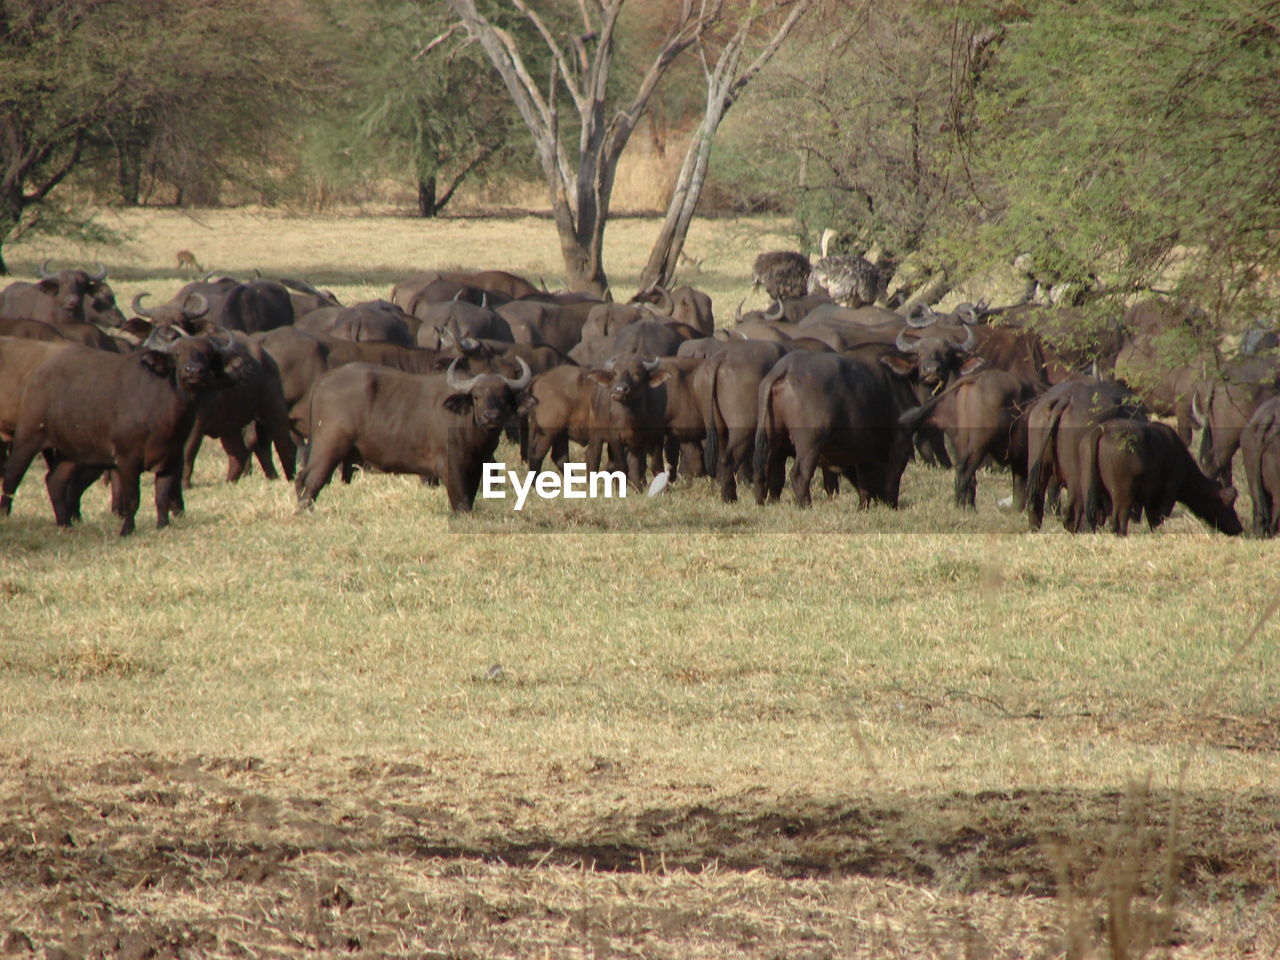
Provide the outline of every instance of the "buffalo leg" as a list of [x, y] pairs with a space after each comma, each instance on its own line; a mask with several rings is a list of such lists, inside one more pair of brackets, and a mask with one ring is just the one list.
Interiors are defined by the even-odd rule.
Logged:
[[[220, 439], [222, 447], [228, 458], [228, 465], [226, 477], [226, 482], [234, 483], [243, 477], [249, 467], [251, 454], [243, 438], [239, 433], [232, 431]], [[278, 475], [271, 464], [269, 454], [264, 467], [264, 472], [269, 479], [277, 479]]]
[[70, 527], [72, 522], [70, 496], [75, 478], [77, 464], [67, 459], [60, 462], [52, 461], [45, 479], [46, 487], [55, 518], [55, 524], [64, 527]]
[[135, 529], [136, 514], [140, 504], [140, 464], [126, 462], [117, 464], [117, 473], [119, 485], [119, 497], [118, 504], [122, 521], [120, 532], [122, 537], [131, 535]]
[[963, 508], [976, 509], [976, 475], [981, 460], [970, 455], [958, 455], [956, 464], [955, 485], [955, 499], [958, 507]]
[[36, 430], [25, 436], [16, 439], [5, 464], [2, 486], [0, 486], [0, 517], [11, 514], [12, 500], [33, 459], [44, 448], [44, 437], [41, 431]]
[[687, 477], [706, 477], [708, 474], [704, 460], [704, 453], [702, 444], [695, 442], [685, 442], [680, 445], [679, 457], [685, 464], [685, 472]]
[[191, 487], [194, 464], [204, 436], [198, 422], [192, 429], [183, 447], [182, 460], [182, 482], [185, 487]]
[[803, 508], [811, 506], [811, 487], [813, 476], [817, 467], [817, 451], [798, 449], [793, 464], [790, 480], [797, 506]]
[[313, 443], [306, 465], [299, 471], [295, 480], [295, 486], [300, 510], [312, 507], [318, 494], [330, 480], [334, 471], [347, 457], [351, 450], [338, 446], [330, 445], [317, 449]]
[[[678, 477], [678, 472], [681, 455], [681, 443], [669, 436], [664, 439], [663, 448], [665, 454], [666, 466], [669, 481], [674, 482]], [[662, 471], [658, 469], [655, 474]]]
[[823, 466], [822, 471], [824, 491], [830, 499], [838, 496], [840, 488], [840, 473]]
[[169, 525], [171, 512], [182, 513], [181, 509], [175, 510], [175, 506], [181, 501], [181, 463], [176, 463], [155, 472], [155, 503], [157, 514], [157, 529], [163, 529]]

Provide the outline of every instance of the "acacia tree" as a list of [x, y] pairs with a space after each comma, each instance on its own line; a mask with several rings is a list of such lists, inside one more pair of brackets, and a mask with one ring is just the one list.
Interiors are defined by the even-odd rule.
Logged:
[[[703, 117], [692, 138], [673, 189], [665, 218], [641, 278], [641, 287], [669, 284], [675, 272], [693, 216], [705, 185], [714, 140], [722, 122], [747, 85], [769, 62], [810, 7], [813, 0], [776, 0], [772, 3], [750, 5], [731, 34], [721, 45], [713, 65], [709, 37], [700, 38], [698, 45], [706, 92]], [[771, 19], [780, 14], [784, 14], [759, 51], [744, 68], [743, 63], [749, 44]]]
[[[448, 0], [471, 35], [477, 39], [503, 81], [533, 139], [548, 188], [570, 288], [603, 295], [610, 285], [603, 264], [603, 239], [618, 162], [651, 97], [675, 60], [720, 18], [725, 0], [680, 0], [649, 63], [626, 94], [618, 94], [613, 73], [621, 14], [626, 0], [578, 0], [576, 26], [541, 15], [523, 0], [512, 0], [513, 7], [531, 23], [550, 56], [550, 75], [543, 87], [530, 71], [528, 58], [512, 35], [478, 10], [475, 0]], [[571, 132], [561, 118], [561, 95], [567, 96], [576, 115], [577, 137], [576, 157], [566, 143]]]
[[[189, 122], [199, 120], [193, 105], [200, 96], [207, 107], [213, 90], [232, 89], [259, 129], [279, 124], [286, 91], [293, 90], [291, 50], [298, 23], [256, 0], [8, 0], [0, 5], [0, 175], [0, 247], [13, 236], [59, 214], [52, 194], [72, 173], [103, 161], [102, 147], [111, 142], [111, 130], [138, 126], [159, 113], [185, 103]], [[250, 148], [258, 141], [247, 138], [242, 144]], [[0, 273], [8, 272], [0, 256]]]
[[1083, 271], [1096, 272], [1107, 289], [1123, 296], [1141, 288], [1173, 286], [1174, 295], [1191, 299], [1219, 318], [1274, 314], [1280, 300], [1274, 281], [1280, 263], [1280, 0], [1045, 0], [1011, 26], [996, 60], [995, 81], [978, 95], [984, 135], [971, 152], [974, 163], [1001, 182], [1001, 198], [980, 250], [1038, 255], [1068, 280]]

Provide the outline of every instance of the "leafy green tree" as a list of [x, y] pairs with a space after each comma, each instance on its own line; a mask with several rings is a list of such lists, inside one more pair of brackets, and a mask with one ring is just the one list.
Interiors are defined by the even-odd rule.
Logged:
[[975, 249], [980, 255], [1028, 253], [1067, 282], [1096, 273], [1104, 289], [1123, 297], [1148, 287], [1171, 287], [1175, 296], [1191, 299], [1220, 320], [1275, 313], [1279, 294], [1274, 279], [1280, 269], [1280, 2], [1269, 0], [1040, 0], [1008, 22], [990, 83], [976, 93], [983, 134], [972, 143], [972, 160], [1001, 190], [989, 197], [991, 216]]
[[529, 150], [528, 140], [510, 99], [494, 83], [489, 62], [454, 21], [445, 0], [338, 0], [327, 11], [337, 48], [343, 52], [334, 67], [341, 78], [318, 125], [311, 162], [331, 176], [353, 178], [375, 173], [399, 178], [408, 177], [417, 190], [419, 214], [433, 217], [445, 207], [465, 180], [493, 168], [516, 166]]
[[69, 212], [58, 209], [55, 192], [70, 176], [111, 159], [106, 147], [126, 132], [162, 131], [155, 148], [158, 156], [175, 156], [180, 141], [207, 158], [261, 154], [256, 148], [282, 128], [286, 104], [297, 99], [295, 41], [306, 20], [283, 0], [276, 4], [250, 0], [3, 0], [0, 4], [0, 226], [0, 245], [34, 226], [67, 223]]

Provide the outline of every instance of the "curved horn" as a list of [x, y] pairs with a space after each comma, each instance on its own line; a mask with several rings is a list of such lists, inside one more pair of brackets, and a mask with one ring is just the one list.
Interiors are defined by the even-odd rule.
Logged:
[[966, 302], [957, 305], [954, 310], [954, 314], [963, 324], [970, 325], [976, 324], [979, 318], [977, 308], [971, 304]]
[[231, 350], [235, 344], [235, 339], [231, 332], [225, 328], [218, 328], [218, 332], [206, 335], [210, 341], [214, 343], [221, 352], [225, 353]]
[[675, 307], [674, 300], [671, 294], [664, 286], [654, 284], [652, 290], [660, 296], [660, 302], [656, 307], [659, 313], [669, 317], [673, 316]]
[[604, 370], [611, 372], [614, 368], [616, 358], [610, 358], [605, 365]]
[[735, 323], [740, 323], [742, 320], [742, 308], [745, 302], [744, 298], [737, 306], [735, 310]]
[[91, 280], [96, 283], [101, 283], [107, 278], [107, 268], [100, 262], [96, 262], [95, 266], [98, 268], [97, 273], [89, 275]]
[[202, 278], [202, 282], [207, 283], [211, 282], [211, 278], [215, 276], [217, 272], [216, 270], [209, 270]]
[[446, 381], [449, 387], [459, 392], [469, 392], [472, 387], [478, 379], [478, 376], [465, 379], [459, 379], [456, 370], [458, 364], [462, 358], [458, 357], [451, 362], [446, 372]]
[[784, 310], [781, 298], [774, 301], [766, 311], [762, 315], [763, 319], [770, 322], [775, 322], [783, 319], [784, 314]]
[[184, 317], [189, 320], [204, 316], [208, 311], [210, 307], [209, 301], [203, 294], [197, 293], [193, 293], [188, 296], [184, 302], [182, 309]]
[[519, 378], [515, 379], [503, 377], [504, 381], [512, 391], [518, 391], [524, 389], [532, 379], [532, 373], [531, 369], [525, 360], [517, 355], [516, 360], [520, 364], [521, 374]]
[[651, 373], [657, 370], [660, 365], [660, 358], [656, 357], [652, 361], [646, 360], [641, 360], [642, 364], [647, 372]]
[[481, 308], [486, 310], [489, 309], [488, 300], [488, 294], [486, 290], [482, 295]]
[[139, 292], [133, 299], [131, 305], [131, 309], [137, 316], [148, 317], [152, 317], [152, 311], [143, 307], [141, 303], [143, 298], [151, 295], [147, 292]]
[[918, 341], [913, 342], [906, 340], [907, 329], [905, 326], [899, 333], [895, 341], [895, 345], [898, 350], [905, 353], [914, 353], [918, 348]]
[[966, 325], [965, 327], [967, 335], [964, 343], [957, 345], [957, 350], [968, 353], [972, 351], [977, 346], [977, 339], [976, 334], [972, 326]]
[[464, 288], [460, 287], [456, 294], [452, 299], [452, 301], [456, 302], [460, 300], [464, 291]]
[[906, 322], [910, 327], [917, 328], [922, 328], [932, 325], [935, 319], [931, 311], [926, 305], [916, 304], [910, 310], [907, 317]]
[[255, 267], [254, 269], [255, 279], [261, 280], [263, 276], [260, 269]]
[[50, 279], [56, 275], [51, 273], [48, 270], [49, 263], [51, 262], [51, 258], [45, 260], [39, 269], [38, 274], [40, 279]]

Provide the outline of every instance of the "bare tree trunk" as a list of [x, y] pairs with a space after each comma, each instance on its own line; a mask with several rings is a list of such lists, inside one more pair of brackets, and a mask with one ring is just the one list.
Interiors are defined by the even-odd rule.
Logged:
[[[713, 68], [708, 63], [705, 51], [701, 51], [707, 92], [703, 118], [688, 148], [671, 196], [665, 218], [641, 278], [642, 289], [657, 285], [669, 286], [675, 274], [684, 243], [705, 183], [714, 138], [722, 121], [748, 83], [772, 57], [810, 5], [811, 0], [779, 0], [774, 3], [757, 8], [745, 15], [734, 35], [725, 43]], [[788, 13], [769, 42], [745, 70], [738, 72], [744, 49], [758, 18], [788, 7]]]
[[418, 179], [417, 202], [419, 216], [425, 218], [432, 218], [436, 216], [439, 210], [436, 199], [437, 193], [437, 178], [433, 175], [428, 177]]
[[[584, 31], [558, 39], [527, 0], [512, 0], [512, 5], [534, 28], [551, 55], [552, 73], [545, 92], [530, 74], [514, 37], [478, 12], [475, 0], [448, 0], [472, 37], [477, 39], [498, 72], [535, 141], [547, 184], [570, 289], [603, 295], [609, 286], [603, 263], [603, 239], [618, 160], [656, 88], [675, 59], [718, 20], [725, 0], [681, 0], [676, 19], [627, 103], [610, 106], [609, 86], [618, 18], [626, 0], [599, 0], [593, 5], [581, 4]], [[559, 101], [562, 91], [578, 112], [580, 130], [576, 164], [572, 163], [560, 136]]]

